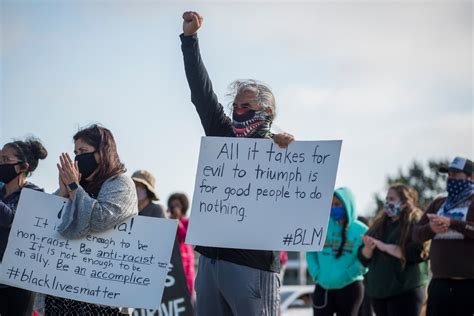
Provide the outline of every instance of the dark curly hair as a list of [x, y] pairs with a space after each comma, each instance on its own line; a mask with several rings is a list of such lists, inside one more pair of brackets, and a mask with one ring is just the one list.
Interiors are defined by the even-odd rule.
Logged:
[[28, 177], [36, 170], [39, 160], [42, 160], [46, 158], [48, 153], [43, 145], [40, 140], [34, 137], [27, 137], [24, 141], [18, 140], [5, 144], [4, 147], [8, 147], [13, 149], [18, 160], [22, 162], [21, 168], [25, 168], [28, 165], [26, 172], [25, 172]]

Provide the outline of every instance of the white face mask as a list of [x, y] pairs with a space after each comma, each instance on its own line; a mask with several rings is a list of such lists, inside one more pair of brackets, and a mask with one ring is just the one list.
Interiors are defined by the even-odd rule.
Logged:
[[141, 187], [137, 187], [136, 189], [137, 195], [138, 200], [141, 201], [147, 198], [148, 198], [147, 190], [146, 189]]
[[384, 204], [384, 210], [389, 217], [394, 217], [399, 215], [401, 210], [401, 205], [400, 201], [386, 201]]

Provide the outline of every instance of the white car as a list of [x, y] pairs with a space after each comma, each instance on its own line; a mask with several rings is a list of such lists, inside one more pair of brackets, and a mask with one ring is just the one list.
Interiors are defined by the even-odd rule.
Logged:
[[314, 285], [308, 285], [304, 286], [283, 286], [280, 290], [281, 297], [280, 304], [282, 316], [309, 316], [313, 315], [312, 302], [311, 296], [314, 291]]

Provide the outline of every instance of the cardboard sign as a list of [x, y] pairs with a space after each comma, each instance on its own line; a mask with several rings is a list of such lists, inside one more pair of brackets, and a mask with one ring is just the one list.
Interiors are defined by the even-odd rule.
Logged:
[[287, 149], [280, 149], [272, 140], [266, 139], [203, 137], [202, 139], [189, 227], [186, 242], [197, 245], [231, 248], [269, 250], [304, 251], [317, 251], [322, 249], [325, 239], [342, 141], [293, 141]]
[[108, 231], [100, 233], [92, 233], [81, 239], [71, 240], [62, 237], [56, 230], [62, 208], [71, 201], [65, 198], [27, 189], [23, 189], [12, 227], [0, 271], [0, 283], [55, 296], [104, 305], [122, 307], [159, 308], [177, 228], [177, 221], [138, 216], [131, 218]]

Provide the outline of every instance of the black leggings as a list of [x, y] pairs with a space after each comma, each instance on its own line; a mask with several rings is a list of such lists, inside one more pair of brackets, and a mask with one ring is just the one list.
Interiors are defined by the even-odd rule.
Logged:
[[34, 292], [32, 292], [18, 288], [12, 287], [8, 287], [4, 288], [0, 288], [0, 315], [17, 316], [22, 316], [24, 315], [31, 316], [35, 296]]
[[313, 314], [316, 316], [333, 316], [334, 312], [338, 316], [357, 316], [364, 294], [364, 287], [362, 281], [356, 281], [341, 289], [327, 290], [318, 285], [315, 286], [315, 290], [312, 297], [313, 301]]
[[383, 299], [372, 299], [372, 303], [374, 311], [377, 316], [397, 316], [401, 315], [406, 316], [419, 316], [421, 312], [423, 304], [425, 300], [425, 287], [421, 287], [409, 290], [399, 295]]
[[442, 279], [432, 279], [428, 289], [428, 297], [427, 316], [439, 316], [443, 315], [462, 316], [470, 316], [474, 315], [474, 280], [464, 280]]

